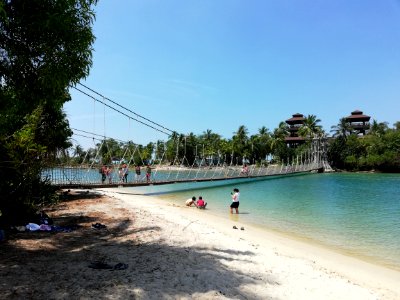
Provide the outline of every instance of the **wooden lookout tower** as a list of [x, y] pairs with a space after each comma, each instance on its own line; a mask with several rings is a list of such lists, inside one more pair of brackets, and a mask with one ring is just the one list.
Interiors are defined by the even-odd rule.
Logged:
[[346, 117], [346, 121], [350, 123], [351, 128], [358, 134], [360, 134], [365, 135], [367, 130], [371, 127], [370, 126], [369, 121], [371, 117], [363, 114], [363, 112], [358, 110], [352, 111], [350, 116]]
[[285, 142], [291, 147], [296, 147], [296, 146], [305, 142], [305, 138], [298, 136], [298, 132], [300, 128], [304, 123], [305, 119], [304, 115], [299, 113], [297, 113], [292, 115], [292, 118], [289, 119], [285, 121], [288, 125], [289, 136], [285, 137]]

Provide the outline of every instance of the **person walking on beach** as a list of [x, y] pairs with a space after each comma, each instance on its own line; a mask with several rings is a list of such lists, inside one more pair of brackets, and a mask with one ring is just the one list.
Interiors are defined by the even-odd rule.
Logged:
[[151, 178], [151, 169], [150, 165], [147, 165], [146, 170], [146, 177], [147, 183], [149, 183]]
[[235, 210], [237, 215], [238, 213], [239, 215], [239, 209], [238, 211], [239, 206], [239, 202], [240, 194], [239, 189], [235, 188], [231, 194], [232, 202], [230, 206], [230, 212], [232, 215], [233, 211], [233, 207]]

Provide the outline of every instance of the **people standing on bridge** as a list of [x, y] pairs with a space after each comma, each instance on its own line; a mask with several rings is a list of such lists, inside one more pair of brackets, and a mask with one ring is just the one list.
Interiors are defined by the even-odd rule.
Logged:
[[244, 163], [241, 173], [242, 174], [246, 176], [250, 175], [249, 174], [249, 169], [246, 163], [245, 165]]
[[239, 189], [235, 188], [231, 194], [232, 202], [230, 206], [230, 212], [232, 215], [233, 211], [233, 207], [235, 210], [237, 215], [238, 213], [239, 215], [239, 209], [238, 211], [239, 206], [239, 202], [240, 194]]
[[110, 185], [112, 182], [112, 167], [110, 166], [108, 166], [106, 170], [106, 174], [108, 178], [109, 182]]
[[119, 180], [120, 183], [122, 183], [124, 179], [122, 178], [124, 178], [123, 169], [121, 166], [118, 170]]
[[149, 183], [151, 178], [151, 174], [152, 170], [149, 164], [147, 164], [146, 171], [146, 179], [147, 183]]
[[106, 179], [107, 168], [104, 164], [100, 169], [101, 179], [102, 184], [104, 184], [104, 183]]
[[139, 182], [140, 181], [141, 169], [139, 165], [136, 165], [135, 168], [135, 178], [136, 182]]
[[122, 169], [123, 171], [123, 182], [127, 183], [128, 179], [127, 181], [129, 170], [128, 166], [125, 164], [124, 164]]

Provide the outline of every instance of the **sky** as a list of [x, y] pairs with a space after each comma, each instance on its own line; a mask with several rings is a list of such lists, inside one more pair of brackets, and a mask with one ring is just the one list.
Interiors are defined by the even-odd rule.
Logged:
[[[228, 140], [241, 125], [245, 125], [250, 135], [256, 134], [263, 125], [271, 131], [293, 114], [316, 115], [325, 131], [329, 133], [332, 125], [338, 124], [340, 118], [347, 116], [354, 110], [360, 110], [379, 122], [388, 122], [391, 127], [400, 117], [400, 1], [396, 0], [290, 0], [124, 0], [114, 1], [100, 0], [95, 8], [96, 18], [92, 28], [97, 39], [93, 46], [93, 64], [89, 76], [81, 83], [140, 115], [178, 133], [187, 134], [191, 132], [197, 135], [210, 129]], [[168, 139], [167, 135], [129, 119], [71, 88], [72, 100], [64, 106], [71, 127], [121, 140], [144, 144]], [[86, 148], [95, 146], [90, 139], [75, 136], [74, 140]]]

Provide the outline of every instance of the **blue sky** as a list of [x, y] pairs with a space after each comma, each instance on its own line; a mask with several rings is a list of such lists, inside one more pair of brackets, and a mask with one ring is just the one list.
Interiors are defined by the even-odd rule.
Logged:
[[[247, 1], [229, 0], [129, 0], [111, 1], [101, 0], [96, 7], [96, 20], [93, 27], [96, 38], [90, 75], [82, 83], [141, 115], [177, 132], [200, 134], [208, 129], [229, 139], [240, 125], [245, 125], [251, 134], [256, 134], [260, 127], [265, 126], [272, 130], [294, 113], [313, 114], [321, 119], [321, 124], [327, 132], [343, 117], [358, 109], [380, 122], [386, 121], [391, 125], [400, 119], [400, 2], [395, 0], [374, 1], [370, 0], [295, 0], [289, 1], [251, 0]], [[143, 144], [160, 139], [166, 140], [167, 136], [107, 109], [77, 91], [71, 90], [72, 101], [64, 105], [71, 127], [123, 140], [130, 140]], [[83, 147], [94, 146], [86, 140], [76, 138]]]

